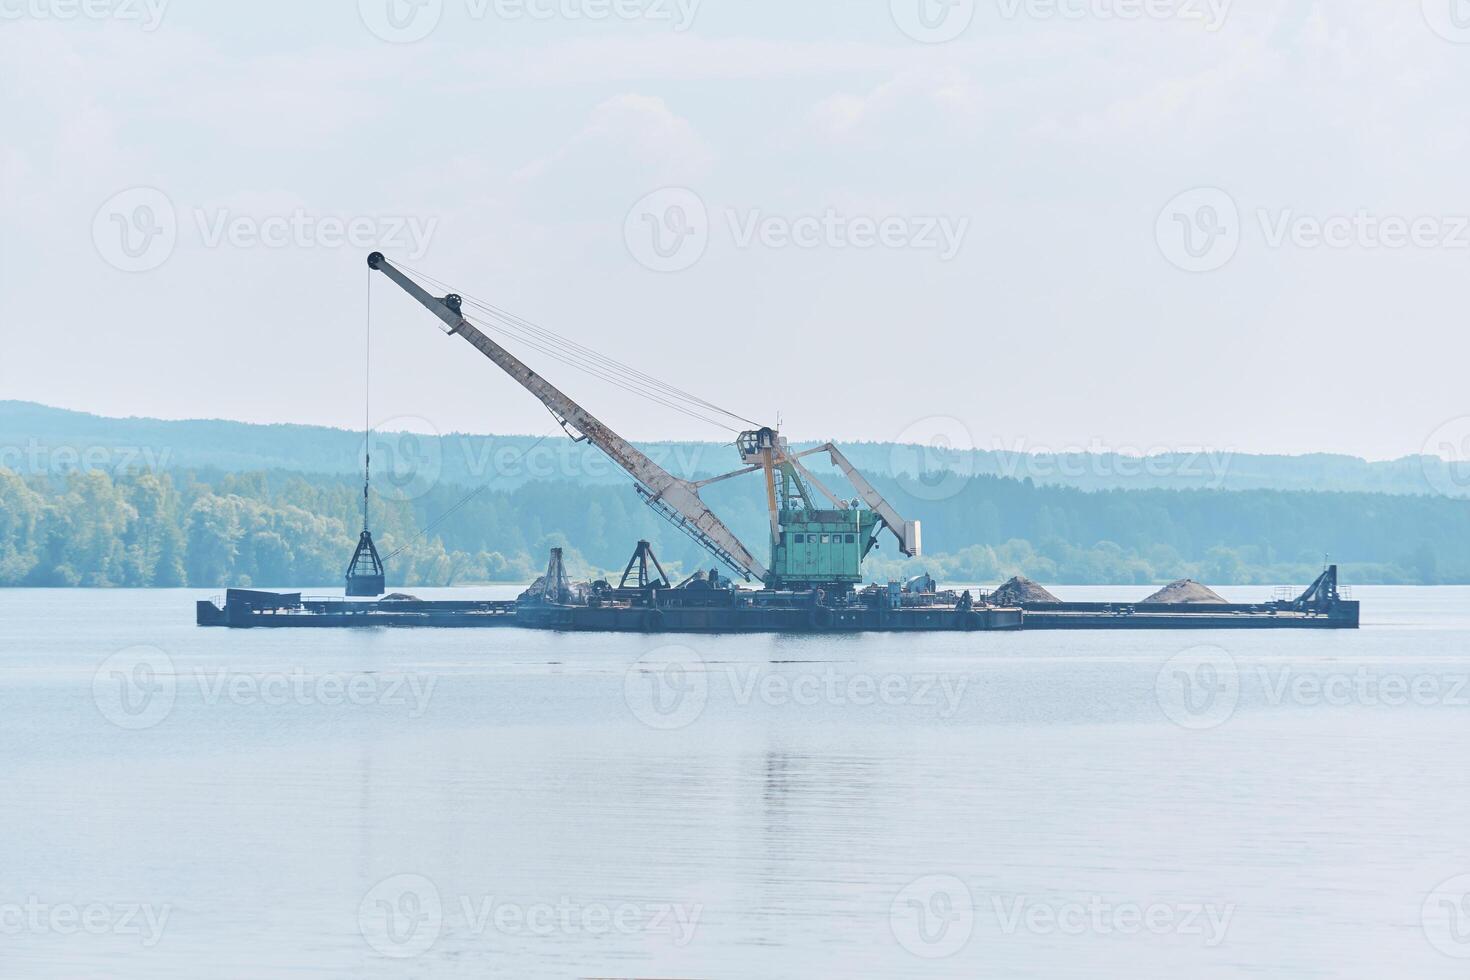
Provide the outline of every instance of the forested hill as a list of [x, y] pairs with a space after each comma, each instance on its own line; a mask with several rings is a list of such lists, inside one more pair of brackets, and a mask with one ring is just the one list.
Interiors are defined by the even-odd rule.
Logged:
[[[1414, 456], [1382, 463], [1339, 455], [1273, 456], [1214, 450], [1153, 455], [1148, 457], [1082, 452], [1057, 455], [1034, 451], [1021, 440], [1006, 440], [1004, 449], [989, 448], [989, 434], [974, 432], [970, 440], [980, 448], [966, 452], [890, 443], [844, 443], [844, 450], [858, 467], [877, 476], [920, 476], [923, 472], [943, 470], [970, 476], [995, 476], [1084, 489], [1259, 489], [1349, 491], [1413, 495], [1433, 493], [1470, 497], [1470, 480], [1455, 479], [1439, 458]], [[364, 441], [360, 432], [299, 425], [260, 425], [218, 420], [171, 421], [137, 418], [112, 419], [25, 402], [0, 401], [0, 465], [24, 475], [73, 469], [102, 469], [114, 474], [133, 468], [241, 473], [277, 470], [320, 475], [358, 474]], [[438, 479], [453, 484], [510, 488], [530, 482], [565, 479], [584, 484], [622, 485], [624, 478], [595, 449], [560, 438], [542, 440], [534, 436], [445, 434], [398, 437], [390, 432], [375, 436], [375, 455], [388, 462], [405, 455], [432, 461]], [[730, 470], [738, 463], [728, 443], [643, 443], [642, 448], [679, 475], [710, 475]], [[536, 447], [529, 459], [520, 457], [532, 445]]]
[[[122, 420], [115, 422], [12, 402], [0, 406], [0, 586], [194, 586], [329, 587], [339, 584], [360, 523], [359, 436], [327, 429]], [[1470, 500], [1427, 491], [1390, 493], [1285, 489], [1086, 489], [951, 469], [932, 469], [918, 477], [891, 474], [915, 465], [916, 455], [899, 447], [859, 446], [851, 454], [903, 514], [924, 521], [925, 558], [902, 560], [887, 539], [868, 565], [870, 578], [881, 581], [927, 570], [944, 581], [994, 584], [1016, 573], [1055, 584], [1152, 583], [1187, 577], [1218, 584], [1309, 582], [1329, 553], [1357, 583], [1470, 583]], [[559, 441], [530, 448], [536, 440], [481, 437], [441, 440], [406, 434], [375, 438], [373, 525], [381, 551], [388, 554], [392, 586], [530, 581], [553, 546], [563, 546], [580, 575], [620, 569], [638, 539], [650, 539], [672, 572], [688, 573], [711, 559], [641, 503], [628, 482], [598, 455]], [[705, 495], [743, 539], [764, 542], [767, 528], [762, 495], [747, 477], [711, 486]], [[650, 446], [673, 471], [692, 475], [729, 469], [733, 452], [729, 446]], [[1316, 463], [1285, 459], [1279, 469], [1283, 479], [1307, 480]], [[1391, 471], [1333, 460], [1365, 479]]]
[[[994, 584], [1018, 572], [1048, 583], [1148, 583], [1190, 577], [1216, 584], [1307, 582], [1329, 552], [1354, 583], [1470, 583], [1470, 502], [1452, 498], [1288, 491], [1087, 491], [975, 476], [948, 485], [878, 477], [874, 482], [904, 512], [924, 519], [926, 556], [919, 561], [899, 559], [888, 541], [868, 564], [869, 576], [879, 581], [927, 570], [944, 581]], [[0, 586], [331, 586], [339, 582], [359, 524], [360, 487], [353, 477], [310, 477], [289, 473], [219, 474], [129, 472], [115, 478], [100, 470], [63, 476], [21, 476], [0, 467]], [[640, 502], [629, 486], [580, 485], [563, 480], [479, 492], [441, 482], [399, 499], [373, 498], [374, 528], [384, 553], [406, 548], [388, 563], [394, 586], [530, 580], [552, 546], [565, 546], [579, 574], [620, 569], [638, 538], [651, 540], [672, 570], [688, 572], [710, 559]], [[749, 542], [765, 539], [761, 495], [733, 481], [710, 488], [710, 501]]]

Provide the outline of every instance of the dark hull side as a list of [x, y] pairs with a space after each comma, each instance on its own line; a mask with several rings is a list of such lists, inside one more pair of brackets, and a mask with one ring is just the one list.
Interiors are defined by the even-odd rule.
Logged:
[[658, 609], [570, 606], [523, 606], [509, 610], [481, 608], [437, 608], [437, 603], [416, 603], [413, 609], [386, 609], [376, 603], [308, 602], [298, 609], [252, 607], [201, 601], [196, 606], [197, 625], [243, 628], [354, 628], [374, 627], [421, 628], [483, 628], [506, 627], [566, 632], [691, 633], [825, 633], [971, 631], [1016, 630], [1022, 628], [1023, 612], [1018, 609], [986, 609], [963, 611], [948, 609], [891, 610], [864, 608], [719, 608], [675, 607]]
[[567, 632], [716, 633], [828, 633], [978, 631], [1019, 630], [1023, 625], [1024, 615], [1020, 609], [987, 609], [959, 611], [953, 609], [797, 608], [686, 608], [634, 609], [571, 607], [526, 607], [516, 613], [522, 627]]
[[1352, 600], [1337, 600], [1314, 611], [1293, 609], [1279, 604], [1216, 604], [1194, 605], [1138, 604], [1127, 606], [1099, 603], [1061, 603], [1029, 604], [1025, 606], [1025, 629], [1080, 630], [1221, 629], [1357, 629], [1360, 625], [1360, 603]]
[[982, 608], [966, 610], [944, 607], [890, 609], [886, 607], [674, 606], [657, 608], [532, 605], [498, 602], [434, 602], [388, 603], [311, 600], [298, 603], [243, 601], [197, 603], [197, 625], [243, 628], [518, 628], [565, 632], [682, 633], [736, 634], [753, 633], [965, 632], [1024, 630], [1226, 630], [1249, 629], [1356, 629], [1359, 625], [1359, 603], [1343, 600], [1319, 612], [1302, 612], [1270, 606], [1116, 607], [1099, 604], [1051, 604], [1021, 608]]

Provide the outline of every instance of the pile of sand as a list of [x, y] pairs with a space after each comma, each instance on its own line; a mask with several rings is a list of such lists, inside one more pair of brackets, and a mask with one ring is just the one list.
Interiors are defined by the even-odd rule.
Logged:
[[1036, 583], [1024, 577], [1018, 576], [1005, 583], [992, 593], [990, 600], [993, 605], [1016, 606], [1035, 603], [1056, 603], [1062, 601]]
[[1207, 587], [1188, 579], [1183, 579], [1168, 585], [1143, 601], [1145, 603], [1174, 604], [1226, 604], [1226, 600]]

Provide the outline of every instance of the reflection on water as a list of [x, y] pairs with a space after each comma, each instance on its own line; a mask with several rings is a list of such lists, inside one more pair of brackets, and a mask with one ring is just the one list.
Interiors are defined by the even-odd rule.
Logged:
[[1359, 589], [1372, 625], [1358, 633], [652, 638], [489, 632], [219, 632], [190, 626], [191, 593], [0, 592], [0, 719], [7, 790], [0, 803], [0, 973], [6, 976], [518, 976], [812, 977], [1462, 976], [1470, 953], [1470, 844], [1463, 831], [1470, 786], [1463, 757], [1470, 718], [1470, 590]]

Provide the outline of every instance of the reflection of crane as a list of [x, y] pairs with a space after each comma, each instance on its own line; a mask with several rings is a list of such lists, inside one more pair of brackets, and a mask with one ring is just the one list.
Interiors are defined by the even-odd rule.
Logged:
[[[861, 581], [861, 561], [874, 546], [882, 525], [893, 531], [905, 555], [916, 556], [920, 549], [919, 523], [903, 519], [831, 444], [801, 453], [790, 453], [784, 440], [771, 428], [743, 433], [737, 443], [746, 468], [695, 484], [669, 473], [467, 320], [460, 295], [434, 296], [376, 251], [368, 258], [369, 267], [383, 273], [442, 321], [446, 334], [461, 336], [540, 400], [572, 439], [591, 442], [634, 478], [638, 493], [650, 506], [747, 580], [758, 579], [773, 588], [846, 587]], [[699, 490], [714, 483], [759, 470], [765, 474], [772, 535], [772, 567], [764, 566], [702, 499]], [[852, 484], [868, 509], [840, 500], [800, 463], [801, 458], [825, 451]], [[808, 485], [816, 487], [835, 507], [820, 510], [811, 497]]]

